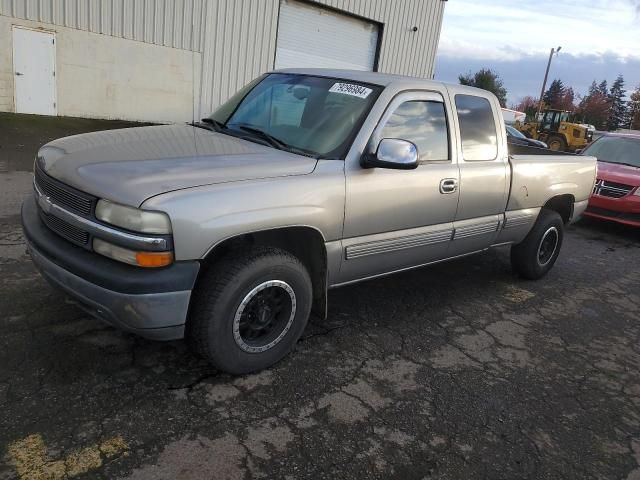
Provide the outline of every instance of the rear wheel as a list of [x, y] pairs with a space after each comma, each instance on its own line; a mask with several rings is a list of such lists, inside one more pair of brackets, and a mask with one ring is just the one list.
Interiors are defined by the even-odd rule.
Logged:
[[563, 242], [564, 226], [562, 218], [557, 212], [546, 209], [542, 209], [536, 223], [522, 243], [511, 247], [511, 260], [512, 266], [517, 273], [525, 278], [534, 280], [543, 277], [553, 267], [558, 256]]
[[302, 334], [309, 318], [312, 301], [312, 285], [308, 272], [297, 258], [285, 251], [278, 249], [260, 247], [229, 256], [204, 273], [197, 286], [192, 303], [192, 310], [187, 326], [187, 339], [193, 349], [207, 359], [218, 368], [231, 374], [242, 374], [260, 370], [271, 366], [290, 352]]
[[553, 151], [557, 151], [564, 152], [566, 149], [566, 144], [565, 140], [562, 136], [556, 135], [552, 135], [548, 137], [547, 142], [548, 148]]

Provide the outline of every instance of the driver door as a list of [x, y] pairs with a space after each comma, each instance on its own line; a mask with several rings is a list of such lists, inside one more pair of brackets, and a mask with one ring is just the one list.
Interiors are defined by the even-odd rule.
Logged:
[[410, 141], [416, 145], [418, 150], [419, 166], [413, 170], [399, 170], [380, 168], [364, 168], [356, 164], [348, 164], [346, 170], [346, 197], [342, 263], [338, 283], [343, 283], [404, 269], [446, 258], [453, 232], [453, 223], [457, 209], [459, 172], [453, 153], [453, 140], [448, 125], [451, 114], [441, 92], [412, 91], [399, 94], [391, 102], [373, 133], [370, 144], [374, 151], [382, 138], [397, 138]]

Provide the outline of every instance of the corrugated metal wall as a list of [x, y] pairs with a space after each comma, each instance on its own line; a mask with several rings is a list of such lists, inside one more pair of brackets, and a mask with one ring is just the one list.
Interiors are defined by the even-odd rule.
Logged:
[[[196, 116], [207, 114], [241, 87], [263, 72], [273, 69], [275, 57], [280, 0], [0, 0], [0, 15], [8, 16], [181, 49], [200, 52], [202, 56], [201, 80], [199, 84], [199, 111]], [[444, 0], [316, 0], [311, 2], [347, 12], [383, 24], [378, 70], [382, 72], [428, 77], [432, 75], [445, 4]], [[419, 27], [416, 32], [411, 31], [414, 26]]]
[[[385, 73], [391, 73], [431, 78], [433, 71], [436, 51], [438, 45], [445, 2], [441, 0], [315, 0], [315, 3], [323, 4], [341, 10], [384, 24], [378, 70]], [[419, 27], [416, 32], [411, 31], [414, 26]]]
[[208, 0], [0, 0], [0, 15], [35, 21], [154, 44], [195, 51], [201, 51], [205, 17], [202, 12]]
[[213, 0], [206, 3], [206, 28], [203, 47], [202, 72], [200, 103], [200, 115], [206, 115], [241, 87], [260, 74], [273, 68], [275, 53], [279, 0]]
[[[281, 0], [212, 0], [206, 3], [207, 17], [205, 34], [200, 103], [200, 115], [205, 115], [260, 73], [273, 69], [277, 36], [278, 11]], [[311, 2], [347, 12], [383, 24], [383, 31], [378, 68], [381, 72], [431, 78], [440, 34], [445, 2], [441, 0], [316, 0]], [[416, 32], [411, 31], [414, 26], [419, 27]]]

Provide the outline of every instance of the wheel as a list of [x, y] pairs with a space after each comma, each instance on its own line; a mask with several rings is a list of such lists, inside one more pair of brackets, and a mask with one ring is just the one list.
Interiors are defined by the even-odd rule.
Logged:
[[290, 352], [304, 331], [310, 314], [312, 299], [312, 282], [306, 269], [296, 257], [280, 249], [261, 247], [230, 255], [203, 273], [194, 291], [190, 316], [187, 322], [186, 337], [191, 347], [220, 370], [233, 374], [242, 374], [261, 370], [274, 364]]
[[544, 277], [553, 266], [559, 254], [563, 242], [564, 226], [563, 220], [557, 212], [546, 209], [542, 209], [536, 223], [522, 243], [512, 246], [511, 251], [511, 263], [515, 271], [524, 278], [534, 280]]
[[566, 149], [566, 144], [565, 140], [562, 136], [556, 135], [552, 135], [548, 137], [547, 142], [548, 148], [553, 151], [557, 151], [564, 152]]

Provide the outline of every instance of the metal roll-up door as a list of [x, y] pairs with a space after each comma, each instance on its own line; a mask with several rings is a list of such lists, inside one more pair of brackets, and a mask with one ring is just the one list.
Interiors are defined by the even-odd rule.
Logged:
[[334, 68], [372, 71], [375, 65], [379, 31], [378, 24], [320, 7], [292, 0], [281, 0], [277, 38], [275, 68]]

